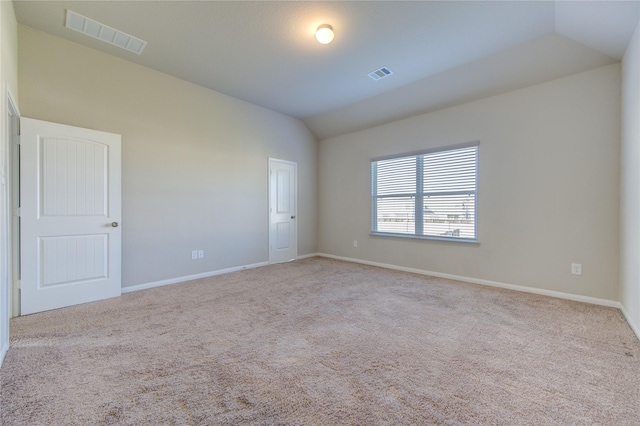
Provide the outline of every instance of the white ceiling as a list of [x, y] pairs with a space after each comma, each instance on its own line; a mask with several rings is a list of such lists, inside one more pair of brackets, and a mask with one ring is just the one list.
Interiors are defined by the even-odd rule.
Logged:
[[[640, 18], [640, 0], [622, 1], [334, 1], [327, 2], [277, 1], [40, 1], [13, 0], [18, 22], [267, 108], [302, 119], [320, 139], [579, 72], [620, 60]], [[149, 42], [142, 55], [134, 54], [64, 28], [66, 8]], [[335, 31], [335, 41], [327, 46], [315, 42], [314, 31], [322, 22], [332, 25]], [[395, 74], [376, 82], [367, 77], [368, 73], [382, 66], [390, 68]]]

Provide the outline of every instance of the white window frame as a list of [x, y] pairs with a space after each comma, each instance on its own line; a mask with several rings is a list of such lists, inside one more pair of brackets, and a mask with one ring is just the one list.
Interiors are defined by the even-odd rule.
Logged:
[[[479, 141], [472, 142], [437, 148], [376, 158], [371, 159], [371, 192], [372, 198], [371, 235], [422, 239], [429, 240], [439, 240], [474, 243], [478, 243], [478, 173]], [[424, 171], [423, 167], [425, 155], [458, 150], [468, 148], [475, 148], [475, 164], [474, 189], [450, 190], [438, 192], [425, 192], [423, 188], [424, 182]], [[429, 233], [424, 235], [424, 198], [431, 196], [456, 196], [473, 194], [473, 237], [468, 237], [445, 233], [435, 234]], [[378, 179], [377, 163], [386, 160], [401, 160], [415, 157], [415, 178], [415, 191], [377, 195]], [[378, 203], [380, 199], [396, 197], [414, 197], [413, 215], [415, 230], [407, 233], [383, 231], [378, 230]]]

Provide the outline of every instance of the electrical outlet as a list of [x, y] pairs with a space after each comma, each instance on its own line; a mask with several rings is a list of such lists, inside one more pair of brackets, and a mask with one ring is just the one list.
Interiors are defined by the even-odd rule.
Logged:
[[192, 260], [196, 260], [198, 257], [198, 253], [195, 249], [191, 254], [191, 258]]
[[572, 263], [571, 266], [571, 273], [575, 275], [582, 275], [582, 264]]
[[198, 259], [203, 259], [204, 257], [204, 250], [199, 250], [198, 253]]
[[358, 242], [359, 241], [355, 240], [353, 242], [353, 247], [356, 248], [358, 247]]

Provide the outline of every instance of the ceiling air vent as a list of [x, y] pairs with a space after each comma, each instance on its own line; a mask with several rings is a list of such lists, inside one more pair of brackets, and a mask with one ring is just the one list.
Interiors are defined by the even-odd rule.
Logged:
[[383, 67], [369, 73], [368, 76], [374, 80], [377, 81], [393, 74], [393, 72], [386, 67]]
[[67, 10], [66, 21], [66, 27], [73, 30], [116, 46], [140, 55], [147, 44], [147, 42], [112, 28], [72, 11]]

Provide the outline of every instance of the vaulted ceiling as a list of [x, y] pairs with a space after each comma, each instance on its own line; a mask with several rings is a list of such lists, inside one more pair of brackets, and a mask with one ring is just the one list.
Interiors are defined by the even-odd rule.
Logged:
[[[14, 0], [17, 19], [20, 23], [255, 104], [304, 120], [317, 137], [321, 139], [568, 75], [619, 61], [640, 18], [640, 1], [333, 1], [327, 2], [277, 1], [35, 1]], [[140, 56], [65, 28], [65, 18], [67, 9], [149, 42]], [[331, 44], [321, 45], [314, 38], [315, 29], [324, 22], [333, 26], [336, 37]], [[384, 66], [394, 74], [376, 82], [367, 73]]]

